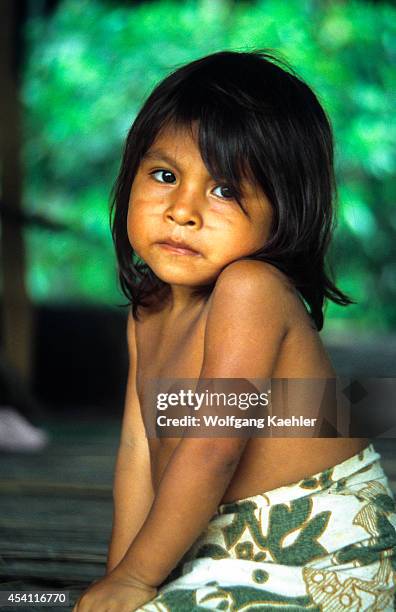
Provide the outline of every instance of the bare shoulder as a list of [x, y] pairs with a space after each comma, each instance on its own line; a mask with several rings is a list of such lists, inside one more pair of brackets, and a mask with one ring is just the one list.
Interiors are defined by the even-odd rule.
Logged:
[[264, 378], [273, 376], [282, 377], [321, 377], [332, 376], [334, 371], [329, 358], [323, 346], [315, 324], [293, 284], [286, 275], [270, 264], [254, 260], [238, 260], [225, 267], [217, 279], [208, 309], [205, 332], [203, 369], [207, 377], [231, 377]]
[[286, 277], [269, 264], [253, 260], [238, 260], [230, 264], [220, 273], [212, 294], [207, 316], [205, 332], [203, 369], [208, 377], [269, 377], [275, 366], [280, 349], [289, 329], [291, 302], [296, 299], [290, 288], [290, 283]]
[[129, 354], [135, 356], [136, 352], [136, 331], [135, 320], [132, 314], [132, 310], [129, 309], [127, 321], [127, 338]]
[[128, 341], [130, 337], [134, 335], [135, 320], [134, 319], [132, 313], [132, 309], [130, 308], [128, 312], [127, 323], [127, 331]]
[[216, 282], [224, 278], [235, 278], [242, 277], [247, 274], [251, 276], [258, 275], [264, 275], [276, 277], [281, 275], [285, 277], [281, 272], [272, 265], [266, 262], [255, 260], [245, 259], [241, 258], [228, 264], [221, 272]]
[[295, 314], [296, 307], [301, 306], [301, 301], [297, 294], [296, 289], [286, 275], [269, 263], [253, 260], [241, 259], [231, 263], [223, 269], [217, 279], [214, 291], [214, 298], [224, 304], [228, 300], [232, 299], [235, 307], [237, 299], [243, 300], [243, 307], [248, 309], [260, 307], [267, 312], [272, 311], [273, 318], [284, 318], [284, 323], [288, 324], [293, 317], [291, 315]]
[[136, 323], [130, 310], [128, 313], [127, 324], [127, 340], [129, 356], [129, 364], [122, 427], [120, 444], [135, 450], [145, 446], [147, 442], [145, 428], [141, 410], [141, 406], [137, 390], [137, 382], [136, 378], [137, 372], [137, 353], [135, 331], [135, 327]]
[[274, 266], [266, 262], [255, 260], [242, 259], [230, 263], [224, 268], [218, 277], [216, 283], [216, 287], [220, 286], [224, 287], [231, 286], [236, 289], [256, 291], [273, 290], [280, 292], [285, 292], [294, 293], [293, 287], [287, 276]]

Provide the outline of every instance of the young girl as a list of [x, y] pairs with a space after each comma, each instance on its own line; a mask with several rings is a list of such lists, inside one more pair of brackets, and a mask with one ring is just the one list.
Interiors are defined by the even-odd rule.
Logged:
[[393, 497], [377, 453], [367, 439], [322, 437], [303, 436], [240, 437], [153, 437], [147, 436], [151, 381], [167, 378], [188, 379], [335, 379], [335, 372], [320, 339], [325, 297], [344, 306], [352, 302], [331, 282], [323, 262], [331, 234], [334, 188], [332, 131], [325, 113], [311, 89], [283, 62], [266, 50], [246, 53], [221, 52], [199, 59], [175, 71], [156, 87], [143, 106], [130, 131], [114, 196], [113, 231], [118, 260], [121, 286], [131, 306], [127, 328], [130, 364], [125, 410], [114, 481], [114, 518], [106, 576], [92, 584], [75, 606], [74, 612], [188, 611], [206, 609], [236, 610], [271, 609], [352, 610], [393, 610], [396, 535]]

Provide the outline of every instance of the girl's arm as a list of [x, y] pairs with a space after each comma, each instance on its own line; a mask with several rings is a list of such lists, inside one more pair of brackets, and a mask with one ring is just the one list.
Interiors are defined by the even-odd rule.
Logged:
[[[239, 438], [184, 438], [179, 444], [165, 470], [153, 505], [145, 522], [116, 571], [117, 576], [121, 578], [135, 577], [149, 585], [160, 585], [206, 527], [211, 518], [215, 513], [236, 468], [247, 440]], [[289, 299], [289, 293], [282, 281], [261, 262], [239, 261], [232, 264], [221, 274], [217, 281], [207, 322], [205, 336], [204, 358], [200, 378], [270, 378], [280, 347], [288, 329], [285, 301]]]
[[149, 448], [142, 419], [139, 401], [136, 389], [136, 348], [134, 319], [129, 312], [127, 328], [127, 333], [129, 356], [129, 371], [121, 436], [115, 468], [113, 491], [113, 523], [107, 562], [107, 573], [113, 570], [123, 558], [128, 548], [145, 521], [148, 514], [154, 498], [154, 492], [152, 486]]

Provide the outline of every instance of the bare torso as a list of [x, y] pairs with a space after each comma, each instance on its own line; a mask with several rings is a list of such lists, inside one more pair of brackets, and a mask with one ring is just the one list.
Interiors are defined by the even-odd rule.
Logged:
[[[294, 482], [343, 461], [363, 449], [368, 443], [367, 439], [353, 438], [276, 438], [257, 437], [249, 440], [231, 481], [220, 503], [225, 503], [251, 496]], [[203, 358], [205, 324], [210, 304], [210, 297], [206, 302], [198, 303], [194, 309], [173, 319], [163, 311], [146, 315], [142, 313], [141, 321], [136, 323], [137, 358], [137, 389], [142, 408], [147, 396], [147, 379], [160, 377], [197, 379], [200, 374]], [[282, 345], [272, 377], [277, 378], [332, 378], [336, 375], [328, 356], [302, 302], [296, 292], [295, 297], [295, 308], [291, 314], [289, 331]], [[157, 490], [162, 474], [181, 438], [149, 438], [153, 487]]]

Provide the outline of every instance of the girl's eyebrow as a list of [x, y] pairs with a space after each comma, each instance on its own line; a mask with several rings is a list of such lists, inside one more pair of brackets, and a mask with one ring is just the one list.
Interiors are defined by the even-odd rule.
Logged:
[[179, 171], [181, 171], [175, 159], [168, 155], [161, 149], [150, 149], [143, 155], [142, 160], [152, 159], [150, 160], [164, 161], [173, 166]]
[[172, 156], [167, 154], [163, 149], [159, 148], [155, 148], [153, 149], [149, 149], [142, 157], [142, 161], [148, 160], [163, 161], [173, 166], [178, 172], [182, 173], [182, 171], [176, 160]]

